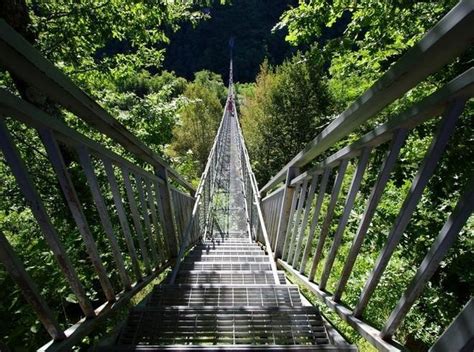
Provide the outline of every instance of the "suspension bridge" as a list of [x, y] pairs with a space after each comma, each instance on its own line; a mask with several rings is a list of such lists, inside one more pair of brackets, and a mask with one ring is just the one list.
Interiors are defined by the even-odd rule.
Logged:
[[[65, 327], [57, 321], [56, 307], [50, 307], [41, 293], [41, 282], [35, 282], [7, 237], [0, 230], [0, 260], [51, 338], [39, 351], [69, 350], [95, 331], [102, 322], [126, 306], [130, 299], [164, 274], [164, 280], [154, 286], [142, 302], [128, 311], [127, 316], [95, 349], [101, 351], [173, 349], [177, 350], [222, 349], [330, 350], [357, 351], [321, 312], [302, 295], [299, 286], [312, 293], [325, 308], [337, 315], [379, 351], [400, 351], [406, 348], [393, 337], [474, 211], [474, 179], [463, 189], [422, 261], [403, 292], [396, 292], [398, 303], [392, 307], [382, 326], [374, 326], [366, 315], [367, 308], [426, 188], [456, 130], [456, 123], [474, 94], [474, 68], [468, 66], [463, 73], [396, 116], [390, 116], [356, 141], [352, 141], [328, 156], [322, 155], [383, 109], [472, 48], [474, 40], [474, 1], [462, 0], [367, 91], [337, 117], [260, 190], [254, 176], [239, 121], [231, 61], [228, 94], [220, 125], [198, 188], [194, 189], [181, 175], [144, 144], [4, 22], [0, 20], [0, 64], [16, 78], [42, 94], [126, 151], [132, 158], [122, 157], [105, 144], [91, 138], [50, 115], [26, 99], [0, 88], [0, 151], [54, 258], [82, 314], [76, 324]], [[438, 125], [410, 188], [356, 302], [351, 306], [343, 301], [345, 291], [350, 288], [354, 266], [404, 144], [412, 129], [435, 120]], [[84, 252], [97, 280], [100, 300], [93, 301], [77, 270], [78, 265], [66, 250], [49, 211], [28, 165], [27, 156], [19, 150], [11, 132], [13, 122], [35, 131], [44, 149], [65, 203], [82, 241]], [[468, 351], [474, 348], [474, 304], [472, 298], [459, 308], [459, 314], [440, 336], [429, 351]], [[371, 191], [347, 252], [341, 255], [341, 246], [349, 218], [369, 164], [379, 170], [376, 180], [369, 185]], [[92, 204], [84, 205], [77, 189], [89, 189]], [[370, 160], [376, 149], [387, 150], [382, 161]], [[342, 258], [343, 270], [336, 274], [333, 267], [338, 256]], [[92, 207], [98, 216], [93, 224], [84, 207]], [[343, 213], [336, 219], [336, 202], [344, 202]], [[346, 194], [341, 194], [343, 181], [349, 177], [350, 185]], [[458, 172], [472, 172], [472, 159]], [[97, 227], [106, 244], [98, 244]], [[103, 261], [104, 249], [110, 254], [111, 261]], [[354, 173], [348, 173], [348, 165], [353, 165]], [[71, 157], [76, 166], [72, 172]]]

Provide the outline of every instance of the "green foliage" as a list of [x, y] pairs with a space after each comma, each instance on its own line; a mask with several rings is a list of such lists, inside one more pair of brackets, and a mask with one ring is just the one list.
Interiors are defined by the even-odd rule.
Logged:
[[[263, 64], [254, 89], [245, 90], [241, 111], [244, 133], [259, 184], [264, 184], [330, 121], [327, 116], [334, 111], [341, 112], [368, 88], [405, 52], [454, 5], [454, 1], [425, 2], [363, 0], [357, 3], [345, 0], [329, 2], [316, 0], [300, 2], [298, 6], [285, 12], [275, 29], [287, 27], [289, 33], [286, 39], [295, 44], [310, 44], [317, 40], [320, 48], [317, 57], [305, 61], [306, 70], [324, 68], [320, 84], [324, 87], [321, 105], [331, 107], [326, 111], [314, 109], [307, 115], [303, 102], [311, 103], [314, 98], [304, 79], [293, 73], [287, 79], [281, 79], [282, 71], [297, 70], [298, 57], [275, 69]], [[472, 135], [472, 101], [467, 107], [433, 176], [428, 185], [364, 315], [364, 319], [381, 328], [452, 210], [471, 174], [468, 167], [459, 167], [474, 160]], [[474, 282], [472, 275], [461, 268], [473, 267], [472, 250], [474, 230], [472, 216], [452, 248], [397, 332], [395, 338], [405, 343], [409, 350], [423, 351], [434, 342], [456, 315], [473, 292]], [[410, 133], [372, 222], [342, 301], [353, 308], [393, 225], [435, 131], [439, 120], [435, 119], [418, 127]], [[396, 116], [471, 66], [474, 51], [469, 50], [462, 57], [440, 72], [430, 77], [373, 118], [366, 124], [319, 157], [318, 161], [350, 143], [381, 122]], [[335, 288], [387, 148], [386, 144], [375, 151], [353, 209], [327, 286], [329, 291]], [[323, 259], [318, 268], [316, 278], [320, 277], [327, 253], [344, 206], [342, 201], [347, 193], [354, 166], [350, 163], [323, 252]], [[361, 339], [341, 321], [338, 325], [354, 342]], [[288, 109], [282, 98], [287, 91], [291, 92], [290, 102], [296, 106], [294, 110]], [[325, 214], [330, 196], [326, 194], [321, 213]], [[305, 137], [297, 134], [307, 128], [310, 132]], [[308, 93], [306, 97], [298, 93], [300, 88]], [[316, 121], [317, 128], [312, 127], [312, 121]]]
[[148, 67], [159, 67], [163, 56], [163, 50], [157, 48], [157, 44], [169, 42], [164, 29], [177, 30], [179, 21], [188, 20], [195, 21], [202, 17], [202, 13], [191, 10], [192, 4], [187, 2], [132, 2], [120, 0], [91, 1], [68, 2], [60, 1], [28, 1], [32, 23], [33, 31], [38, 33], [38, 39], [37, 46], [51, 61], [57, 63], [68, 72], [75, 74], [81, 72], [101, 70], [111, 70], [117, 72], [135, 72]]
[[185, 103], [179, 112], [180, 116], [179, 122], [173, 131], [173, 141], [171, 147], [170, 154], [176, 158], [175, 163], [179, 165], [178, 169], [182, 168], [191, 178], [198, 179], [203, 171], [218, 128], [222, 113], [226, 90], [221, 78], [216, 74], [206, 71], [202, 71], [195, 74], [195, 79], [192, 83], [188, 84], [184, 92]]
[[241, 111], [241, 120], [244, 133], [257, 179], [260, 183], [268, 179], [290, 160], [292, 156], [316, 135], [330, 120], [329, 116], [332, 111], [332, 104], [324, 78], [321, 59], [316, 48], [303, 55], [299, 54], [275, 69], [269, 66], [267, 62], [263, 64], [254, 89], [250, 90], [242, 90], [245, 95], [242, 100]]
[[345, 17], [350, 19], [347, 24], [343, 35], [327, 42], [326, 47], [328, 53], [333, 54], [330, 59], [340, 61], [340, 75], [354, 75], [358, 73], [370, 71], [375, 74], [382, 72], [408, 48], [412, 47], [439, 19], [443, 15], [458, 2], [454, 0], [446, 0], [433, 2], [427, 1], [400, 1], [364, 0], [356, 2], [349, 0], [338, 0], [330, 2], [319, 0], [301, 1], [298, 6], [287, 11], [283, 15], [277, 28], [288, 27], [288, 32], [287, 40], [294, 44], [311, 43], [321, 37], [325, 31], [335, 26]]
[[[167, 41], [165, 31], [175, 30], [184, 20], [194, 22], [202, 17], [191, 2], [131, 2], [116, 0], [99, 2], [28, 1], [27, 15], [31, 18], [30, 28], [36, 39], [33, 44], [50, 60], [154, 151], [161, 155], [172, 139], [172, 131], [179, 119], [178, 112], [184, 102], [181, 96], [187, 84], [186, 80], [159, 69], [164, 51], [156, 46]], [[76, 298], [72, 293], [42, 235], [2, 155], [0, 153], [0, 176], [2, 183], [0, 198], [0, 231], [6, 235], [51, 308], [61, 327], [68, 328], [82, 317]], [[81, 237], [66, 205], [37, 133], [20, 122], [8, 120], [9, 129], [33, 179], [55, 228], [94, 306], [105, 300], [95, 273], [91, 266]], [[1, 344], [5, 343], [14, 351], [32, 350], [47, 342], [50, 338], [11, 279], [0, 265], [0, 326]], [[100, 221], [75, 153], [61, 146], [91, 231], [96, 239], [100, 255], [117, 293], [121, 288], [107, 239], [100, 225]], [[44, 100], [33, 102], [54, 117], [63, 120], [71, 127], [127, 158], [132, 158], [126, 151], [73, 115]], [[6, 72], [1, 72], [0, 86], [16, 91], [15, 83]], [[105, 175], [102, 164], [93, 159], [100, 185], [104, 185]], [[109, 209], [113, 209], [110, 190], [104, 187], [102, 191]], [[112, 212], [111, 217], [115, 233], [120, 233], [117, 214]], [[132, 273], [130, 259], [125, 255], [125, 267]], [[124, 239], [119, 237], [119, 247], [126, 249]], [[119, 184], [122, 177], [117, 173]]]

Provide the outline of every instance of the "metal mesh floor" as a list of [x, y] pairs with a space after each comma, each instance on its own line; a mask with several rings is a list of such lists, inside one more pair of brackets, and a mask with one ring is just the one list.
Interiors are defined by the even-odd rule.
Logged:
[[204, 262], [184, 262], [181, 266], [182, 270], [196, 270], [213, 271], [218, 270], [245, 271], [249, 270], [254, 271], [268, 271], [272, 269], [269, 263], [228, 263]]
[[[201, 271], [197, 271], [181, 271], [177, 277], [177, 283], [198, 284], [225, 284], [223, 285], [231, 284], [274, 284], [274, 279], [272, 271]], [[286, 280], [283, 272], [279, 272], [280, 283], [285, 284]]]
[[185, 285], [178, 284], [174, 285], [167, 285], [157, 286], [154, 290], [146, 305], [151, 306], [188, 306], [201, 307], [205, 306], [224, 307], [276, 307], [285, 306], [290, 307], [297, 306], [301, 306], [301, 302], [299, 292], [297, 286], [283, 285]]
[[161, 345], [165, 344], [180, 345], [191, 345], [195, 344], [204, 345], [248, 344], [253, 345], [313, 345], [330, 344], [321, 317], [315, 314], [313, 308], [302, 308], [295, 310], [270, 309], [264, 310], [229, 309], [209, 310], [198, 309], [186, 310], [172, 308], [174, 309], [142, 310], [133, 312], [129, 317], [128, 330], [120, 336], [119, 344], [130, 345]]

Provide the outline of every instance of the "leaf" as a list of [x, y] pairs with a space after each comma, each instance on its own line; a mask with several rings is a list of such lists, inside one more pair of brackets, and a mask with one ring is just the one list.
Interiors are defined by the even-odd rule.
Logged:
[[72, 294], [67, 295], [65, 299], [67, 302], [77, 304], [78, 302], [78, 301], [75, 295], [71, 293]]

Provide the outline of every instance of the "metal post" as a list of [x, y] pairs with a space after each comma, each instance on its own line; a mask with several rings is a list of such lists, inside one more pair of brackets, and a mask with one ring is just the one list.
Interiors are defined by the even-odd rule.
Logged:
[[286, 176], [286, 180], [284, 192], [282, 205], [279, 212], [279, 218], [278, 222], [276, 238], [274, 251], [274, 255], [275, 259], [281, 258], [283, 252], [283, 248], [285, 241], [286, 232], [290, 215], [293, 196], [295, 189], [295, 187], [291, 185], [291, 181], [295, 176], [299, 174], [299, 169], [293, 167], [288, 169]]
[[178, 246], [175, 222], [171, 196], [170, 189], [168, 174], [167, 169], [160, 165], [156, 169], [156, 173], [164, 182], [158, 185], [160, 201], [161, 208], [163, 213], [163, 228], [164, 236], [166, 240], [171, 258], [175, 258], [178, 253]]

